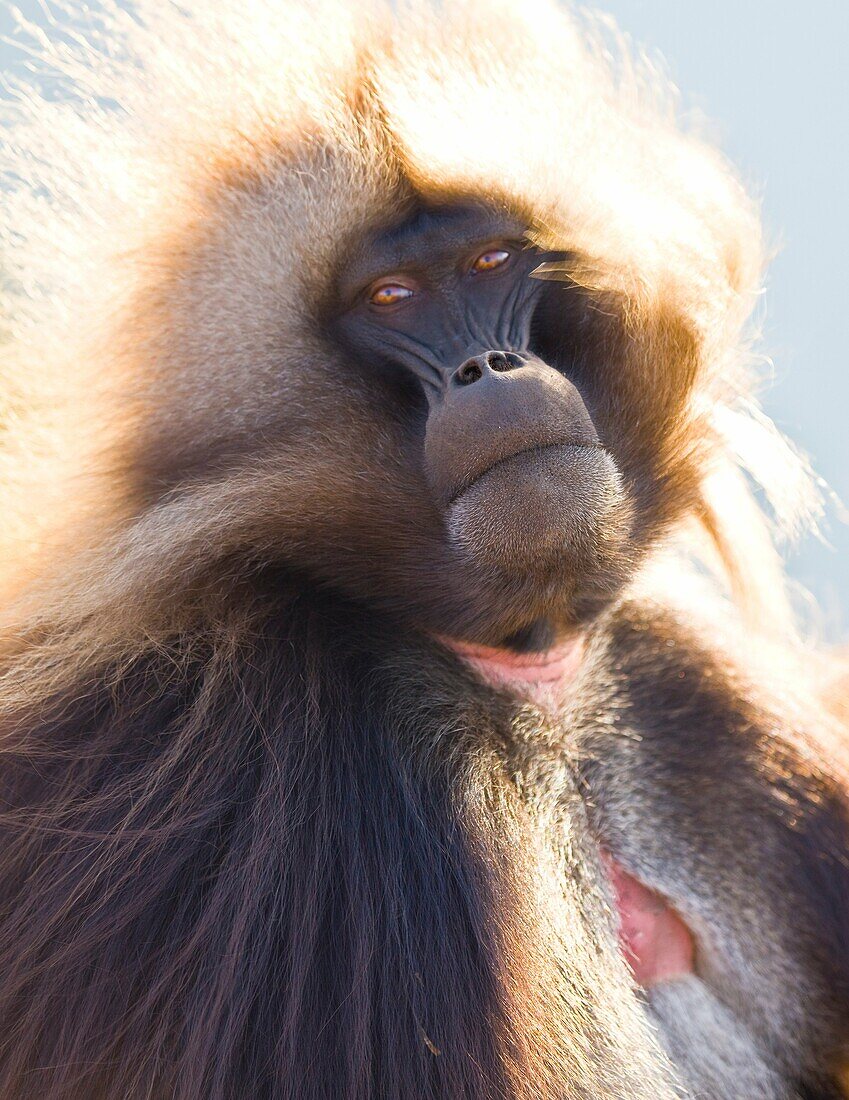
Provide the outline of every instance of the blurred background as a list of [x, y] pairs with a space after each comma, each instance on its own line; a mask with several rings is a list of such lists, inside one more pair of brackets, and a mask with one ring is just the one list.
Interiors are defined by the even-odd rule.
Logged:
[[[750, 189], [761, 198], [768, 238], [777, 250], [767, 284], [761, 349], [773, 363], [773, 385], [763, 394], [766, 411], [812, 459], [815, 467], [837, 496], [849, 504], [849, 352], [849, 77], [845, 59], [849, 40], [849, 3], [845, 0], [813, 0], [803, 7], [766, 0], [610, 0], [600, 5], [638, 45], [664, 57], [666, 67], [682, 91], [682, 107], [709, 117], [713, 136], [740, 169]], [[832, 640], [849, 634], [849, 530], [833, 507], [824, 532], [828, 544], [809, 537], [790, 554], [793, 576], [819, 600], [819, 631]], [[0, 40], [0, 74], [22, 67], [27, 61], [10, 43]], [[26, 17], [44, 25], [47, 13], [40, 0], [24, 0], [18, 5]], [[0, 0], [0, 39], [13, 34], [13, 14], [8, 0]]]

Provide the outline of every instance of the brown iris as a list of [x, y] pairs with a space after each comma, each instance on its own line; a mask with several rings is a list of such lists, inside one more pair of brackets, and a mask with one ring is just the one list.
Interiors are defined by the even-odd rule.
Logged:
[[490, 249], [478, 256], [471, 266], [471, 273], [486, 273], [504, 265], [510, 259], [510, 253], [503, 249]]
[[413, 296], [413, 290], [401, 284], [385, 283], [374, 288], [369, 295], [369, 300], [373, 305], [382, 306], [392, 306], [404, 301]]

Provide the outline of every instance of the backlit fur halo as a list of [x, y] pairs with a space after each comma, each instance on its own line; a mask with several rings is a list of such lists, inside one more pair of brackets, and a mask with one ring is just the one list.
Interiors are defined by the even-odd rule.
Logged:
[[[73, 4], [56, 4], [50, 34], [21, 22], [21, 48], [35, 52], [33, 75], [13, 82], [5, 115], [3, 256], [8, 337], [3, 346], [2, 567], [8, 623], [76, 628], [87, 621], [101, 644], [151, 631], [197, 561], [226, 557], [236, 545], [271, 538], [258, 515], [273, 492], [274, 472], [262, 468], [231, 479], [218, 494], [207, 486], [152, 502], [140, 497], [134, 479], [136, 445], [154, 407], [162, 435], [181, 433], [180, 394], [203, 371], [235, 421], [274, 384], [267, 325], [296, 334], [304, 282], [320, 281], [357, 216], [366, 226], [377, 198], [396, 177], [452, 195], [483, 192], [523, 208], [539, 243], [580, 257], [568, 275], [622, 301], [626, 324], [668, 342], [684, 332], [693, 394], [668, 445], [691, 458], [699, 480], [689, 502], [689, 518], [707, 532], [735, 589], [747, 596], [756, 615], [779, 606], [780, 574], [761, 520], [736, 472], [742, 467], [764, 482], [777, 516], [786, 527], [802, 522], [819, 508], [805, 465], [753, 409], [745, 326], [760, 288], [762, 252], [756, 209], [720, 155], [676, 123], [674, 94], [650, 65], [628, 55], [617, 35], [545, 1], [468, 0], [449, 6], [326, 3], [311, 7], [263, 0], [176, 3], [141, 0], [128, 11], [104, 1], [82, 18]], [[174, 339], [186, 264], [198, 268], [206, 299], [185, 304], [206, 317], [206, 328], [185, 315], [185, 329], [217, 336], [215, 357], [203, 337]], [[203, 242], [224, 222], [252, 226], [222, 265], [204, 256]], [[679, 385], [646, 344], [643, 366], [659, 390]], [[232, 365], [251, 364], [252, 392], [227, 387]], [[279, 225], [297, 225], [302, 255], [280, 249]]]

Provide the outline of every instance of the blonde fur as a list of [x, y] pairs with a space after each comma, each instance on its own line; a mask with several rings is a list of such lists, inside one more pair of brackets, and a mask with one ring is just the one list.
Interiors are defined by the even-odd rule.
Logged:
[[[805, 466], [754, 408], [745, 325], [760, 288], [763, 261], [756, 209], [721, 156], [676, 123], [674, 90], [646, 62], [628, 55], [616, 34], [547, 3], [468, 2], [443, 10], [405, 4], [397, 16], [379, 4], [302, 6], [256, 2], [182, 5], [144, 0], [127, 11], [105, 2], [84, 15], [73, 6], [55, 5], [49, 33], [20, 20], [21, 49], [33, 52], [33, 75], [13, 82], [5, 111], [3, 252], [6, 280], [2, 311], [12, 332], [2, 349], [4, 406], [2, 570], [8, 625], [107, 603], [119, 572], [123, 623], [129, 624], [127, 589], [148, 590], [144, 567], [167, 571], [181, 557], [174, 540], [204, 538], [183, 516], [173, 532], [168, 509], [140, 520], [133, 494], [133, 442], [152, 416], [166, 433], [185, 431], [180, 409], [190, 406], [193, 431], [203, 431], [208, 389], [238, 418], [245, 400], [273, 399], [273, 375], [268, 367], [269, 317], [297, 319], [297, 297], [328, 265], [353, 220], [367, 224], [374, 204], [398, 166], [426, 188], [518, 196], [528, 207], [539, 242], [581, 255], [585, 282], [624, 295], [635, 328], [660, 311], [684, 319], [696, 343], [697, 416], [715, 443], [694, 510], [754, 619], [775, 621], [777, 568], [746, 491], [726, 492], [738, 467], [761, 479], [783, 526], [805, 524], [820, 506]], [[194, 301], [182, 288], [174, 263], [195, 251]], [[349, 107], [353, 95], [372, 97], [379, 121], [356, 121]], [[193, 329], [183, 340], [158, 330], [168, 311]], [[295, 225], [304, 250], [295, 256], [277, 247]], [[290, 161], [285, 152], [305, 136], [310, 155]], [[323, 193], [319, 225], [310, 195], [318, 175]], [[223, 223], [240, 233], [199, 247]], [[49, 577], [58, 559], [62, 578]], [[257, 183], [246, 192], [245, 172]]]

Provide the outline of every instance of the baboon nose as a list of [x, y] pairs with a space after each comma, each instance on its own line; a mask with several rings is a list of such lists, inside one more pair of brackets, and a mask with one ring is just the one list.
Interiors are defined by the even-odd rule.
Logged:
[[522, 366], [523, 360], [517, 354], [494, 350], [477, 355], [466, 360], [455, 372], [451, 379], [451, 383], [457, 385], [469, 385], [479, 381], [489, 374], [496, 374], [508, 372]]

